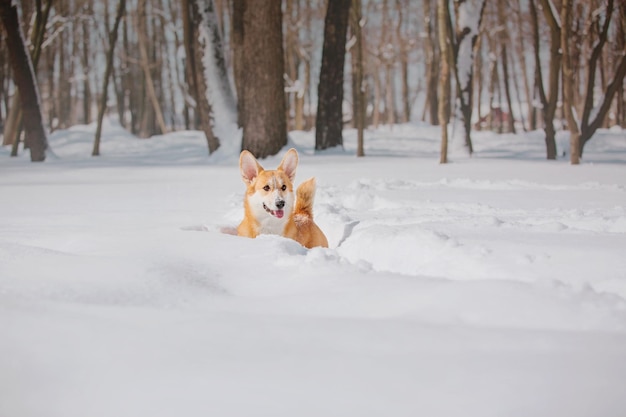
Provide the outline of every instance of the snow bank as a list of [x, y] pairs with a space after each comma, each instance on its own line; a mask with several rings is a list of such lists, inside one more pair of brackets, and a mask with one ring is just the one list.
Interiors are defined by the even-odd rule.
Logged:
[[[626, 143], [623, 131], [603, 131], [589, 144], [583, 165], [571, 167], [566, 160], [546, 162], [540, 135], [475, 135], [476, 158], [461, 157], [446, 166], [437, 165], [438, 127], [406, 125], [366, 132], [366, 158], [354, 158], [354, 131], [346, 131], [346, 150], [314, 154], [312, 133], [292, 132], [290, 145], [299, 148], [301, 160], [296, 182], [317, 176], [316, 220], [328, 236], [331, 248], [306, 250], [293, 241], [274, 236], [246, 239], [220, 232], [235, 226], [241, 218], [243, 190], [235, 154], [209, 158], [200, 132], [179, 132], [140, 141], [113, 125], [107, 125], [100, 158], [89, 158], [93, 127], [79, 126], [50, 135], [56, 159], [34, 166], [24, 157], [10, 160], [1, 149], [0, 289], [0, 416], [169, 416], [173, 415], [380, 416], [622, 416], [626, 411], [626, 257], [622, 256], [626, 241]], [[277, 166], [282, 155], [263, 160], [264, 167]]]

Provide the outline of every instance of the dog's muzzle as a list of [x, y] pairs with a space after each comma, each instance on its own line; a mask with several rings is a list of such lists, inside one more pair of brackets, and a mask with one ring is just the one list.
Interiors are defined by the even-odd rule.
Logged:
[[278, 209], [276, 210], [272, 210], [268, 208], [265, 204], [263, 204], [263, 208], [271, 215], [280, 219], [284, 216], [284, 210], [281, 209], [285, 206], [285, 202], [281, 200], [277, 201], [276, 205]]

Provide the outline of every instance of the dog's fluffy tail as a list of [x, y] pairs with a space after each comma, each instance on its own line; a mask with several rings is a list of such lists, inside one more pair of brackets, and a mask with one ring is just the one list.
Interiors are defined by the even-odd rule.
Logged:
[[300, 184], [296, 191], [296, 201], [295, 205], [294, 214], [312, 219], [313, 217], [313, 206], [316, 188], [316, 182], [314, 177], [313, 177]]

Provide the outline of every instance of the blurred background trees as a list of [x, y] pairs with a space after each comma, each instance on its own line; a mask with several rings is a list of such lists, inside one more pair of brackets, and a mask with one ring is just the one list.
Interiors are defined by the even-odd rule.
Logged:
[[[624, 77], [626, 70], [626, 2], [610, 0], [423, 0], [343, 0], [343, 8], [350, 6], [350, 15], [342, 14], [331, 34], [326, 34], [327, 0], [284, 0], [275, 2], [244, 0], [126, 0], [124, 18], [120, 21], [106, 97], [103, 91], [109, 50], [119, 0], [19, 0], [19, 18], [36, 76], [44, 124], [47, 131], [96, 122], [100, 102], [105, 98], [104, 114], [140, 138], [185, 129], [204, 130], [211, 153], [225, 140], [244, 140], [242, 145], [266, 156], [277, 152], [286, 141], [286, 131], [337, 126], [337, 112], [316, 114], [334, 99], [344, 127], [390, 125], [411, 121], [438, 124], [446, 114], [471, 130], [488, 129], [498, 132], [541, 129], [545, 132], [547, 158], [552, 159], [571, 149], [556, 149], [554, 133], [576, 123], [578, 157], [597, 128], [618, 125], [626, 128]], [[16, 146], [22, 127], [15, 69], [9, 54], [9, 36], [4, 26], [0, 26], [0, 128], [5, 146]], [[345, 65], [340, 84], [321, 84], [324, 39], [338, 34]], [[243, 138], [219, 137], [219, 123], [231, 118], [243, 128]], [[439, 75], [449, 65], [451, 98], [442, 97]], [[319, 147], [342, 145], [335, 128]], [[232, 111], [216, 114], [229, 95]], [[479, 26], [465, 26], [464, 12]], [[452, 56], [442, 56], [442, 40]], [[444, 20], [436, 19], [445, 3]], [[466, 35], [472, 39], [466, 46], [462, 42]], [[440, 31], [442, 21], [450, 27]], [[472, 77], [465, 77], [468, 64]], [[564, 96], [565, 78], [569, 84]]]

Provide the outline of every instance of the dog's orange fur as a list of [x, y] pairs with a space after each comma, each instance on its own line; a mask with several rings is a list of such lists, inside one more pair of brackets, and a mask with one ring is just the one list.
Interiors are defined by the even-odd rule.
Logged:
[[237, 229], [237, 235], [254, 238], [260, 234], [279, 234], [285, 237], [293, 239], [308, 248], [319, 247], [328, 247], [328, 242], [324, 234], [313, 220], [313, 204], [316, 186], [314, 178], [307, 180], [298, 187], [294, 196], [293, 183], [298, 162], [298, 156], [296, 150], [292, 148], [287, 153], [276, 170], [265, 170], [251, 153], [244, 150], [240, 156], [240, 167], [242, 178], [247, 187], [244, 199], [244, 217]]

